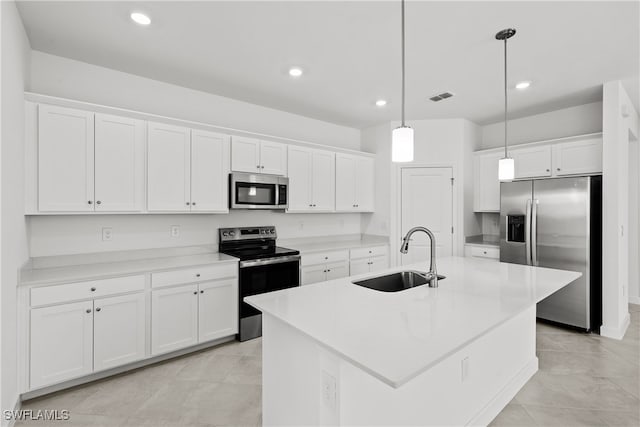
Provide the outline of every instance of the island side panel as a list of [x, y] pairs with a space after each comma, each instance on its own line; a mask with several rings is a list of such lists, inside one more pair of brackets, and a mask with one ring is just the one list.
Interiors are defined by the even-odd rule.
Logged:
[[[538, 369], [538, 362], [535, 352], [535, 305], [484, 335], [423, 373], [398, 388], [393, 388], [345, 361], [340, 364], [340, 413], [339, 420], [341, 425], [436, 425], [440, 426], [487, 425], [510, 401]], [[402, 363], [402, 355], [398, 355], [398, 363]]]

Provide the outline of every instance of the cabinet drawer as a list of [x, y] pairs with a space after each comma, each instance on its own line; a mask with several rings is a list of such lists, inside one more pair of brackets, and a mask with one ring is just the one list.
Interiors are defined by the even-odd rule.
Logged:
[[186, 283], [207, 281], [231, 277], [236, 277], [238, 274], [238, 267], [237, 263], [228, 263], [220, 265], [196, 267], [192, 268], [170, 271], [151, 274], [151, 283], [153, 288], [163, 287]]
[[301, 265], [303, 266], [323, 264], [335, 262], [340, 261], [348, 261], [349, 257], [349, 253], [348, 250], [339, 250], [341, 251], [336, 251], [316, 253], [306, 255], [306, 254], [301, 257]]
[[350, 253], [350, 258], [353, 259], [367, 258], [380, 256], [384, 256], [388, 254], [388, 246], [374, 246], [372, 247], [365, 247], [356, 249], [352, 249]]
[[471, 256], [474, 257], [490, 258], [495, 259], [499, 259], [500, 255], [499, 248], [491, 248], [487, 247], [471, 246], [470, 248]]
[[111, 295], [128, 292], [144, 290], [145, 284], [145, 275], [138, 275], [136, 276], [131, 276], [66, 284], [40, 287], [31, 289], [31, 306], [38, 306], [66, 302], [88, 298], [92, 298]]

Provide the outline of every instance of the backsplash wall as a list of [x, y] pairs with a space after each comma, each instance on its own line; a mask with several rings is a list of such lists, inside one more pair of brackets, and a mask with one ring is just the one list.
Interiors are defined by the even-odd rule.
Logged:
[[499, 235], [499, 225], [500, 213], [482, 213], [482, 234], [487, 235]]
[[[92, 253], [114, 251], [204, 245], [218, 245], [217, 230], [221, 227], [275, 225], [277, 229], [279, 238], [289, 238], [352, 234], [360, 234], [361, 214], [354, 213], [335, 214], [290, 214], [267, 211], [235, 211], [229, 214], [211, 215], [204, 214], [174, 215], [81, 215], [31, 216], [28, 220], [29, 230], [30, 256], [35, 257]], [[112, 241], [102, 241], [102, 231], [103, 227], [110, 227], [112, 231]], [[180, 237], [172, 237], [170, 232], [173, 225], [180, 226]]]

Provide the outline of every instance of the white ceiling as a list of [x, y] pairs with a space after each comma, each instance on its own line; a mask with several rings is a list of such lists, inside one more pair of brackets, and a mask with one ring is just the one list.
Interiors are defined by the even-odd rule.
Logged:
[[[400, 1], [197, 2], [33, 2], [18, 3], [33, 49], [344, 125], [360, 127], [400, 118]], [[493, 35], [505, 27], [515, 27], [518, 33], [509, 43], [509, 86], [520, 80], [534, 81], [527, 91], [510, 90], [510, 117], [518, 117], [600, 100], [602, 82], [623, 79], [639, 111], [639, 3], [606, 1], [532, 2], [511, 1], [435, 2], [408, 1], [407, 6], [407, 119], [464, 117], [481, 124], [499, 121], [503, 110], [503, 46]], [[132, 10], [146, 11], [154, 21], [148, 28], [133, 24], [128, 17]], [[287, 75], [288, 67], [299, 64], [307, 72], [295, 81]], [[456, 94], [455, 98], [435, 103], [427, 98], [445, 90]], [[390, 102], [384, 109], [373, 106], [378, 97]]]

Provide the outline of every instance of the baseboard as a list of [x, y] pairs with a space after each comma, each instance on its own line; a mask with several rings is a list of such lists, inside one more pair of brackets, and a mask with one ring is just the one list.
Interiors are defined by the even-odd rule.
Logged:
[[636, 305], [640, 305], [640, 296], [629, 296], [629, 303]]
[[514, 376], [492, 400], [466, 425], [470, 426], [488, 426], [495, 418], [507, 405], [538, 370], [538, 358], [534, 357], [530, 362], [526, 364], [524, 368]]
[[[16, 422], [16, 418], [12, 417], [11, 419], [7, 420], [4, 415], [3, 413], [1, 425], [2, 424], [3, 427], [12, 427], [14, 426]], [[21, 409], [22, 402], [20, 396], [16, 396], [16, 401], [14, 405], [14, 414], [18, 413]]]
[[630, 324], [630, 314], [627, 312], [623, 321], [619, 327], [615, 328], [603, 325], [600, 330], [600, 335], [609, 338], [620, 340], [622, 340]]

